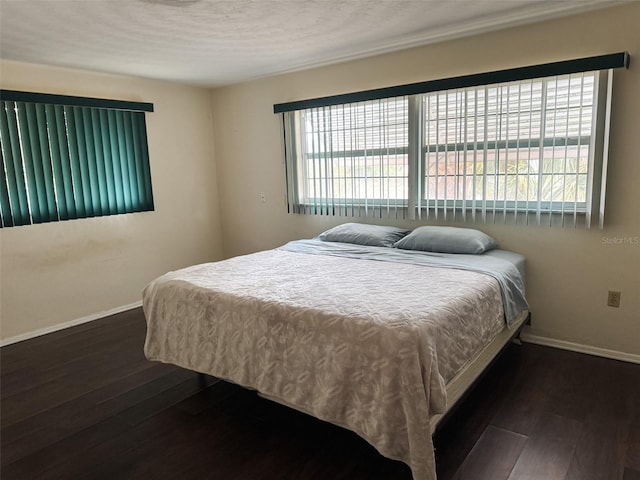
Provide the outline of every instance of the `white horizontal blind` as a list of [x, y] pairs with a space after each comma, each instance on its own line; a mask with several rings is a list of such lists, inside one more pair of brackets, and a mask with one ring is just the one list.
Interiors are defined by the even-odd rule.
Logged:
[[594, 163], [593, 136], [598, 79], [596, 72], [543, 79], [537, 79], [427, 94], [423, 96], [423, 175], [419, 187], [421, 191], [418, 216], [487, 222], [506, 221], [577, 223], [579, 216], [588, 211], [589, 165]]
[[549, 77], [298, 110], [283, 113], [287, 178], [287, 198], [290, 213], [425, 219], [440, 221], [527, 223], [568, 226], [589, 225], [594, 222], [602, 225], [606, 168], [606, 153], [612, 70]]
[[288, 202], [291, 212], [329, 215], [370, 216], [396, 217], [405, 215], [408, 195], [408, 159], [407, 155], [408, 107], [407, 97], [401, 97], [318, 108], [286, 113], [285, 126], [288, 150], [297, 153], [295, 160], [288, 156], [287, 171], [296, 181], [288, 183]]

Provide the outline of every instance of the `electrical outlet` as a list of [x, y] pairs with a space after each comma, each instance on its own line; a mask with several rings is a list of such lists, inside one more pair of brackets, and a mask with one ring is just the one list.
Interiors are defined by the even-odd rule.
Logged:
[[619, 307], [620, 305], [621, 292], [617, 291], [609, 291], [608, 294], [608, 300], [607, 305], [611, 307]]

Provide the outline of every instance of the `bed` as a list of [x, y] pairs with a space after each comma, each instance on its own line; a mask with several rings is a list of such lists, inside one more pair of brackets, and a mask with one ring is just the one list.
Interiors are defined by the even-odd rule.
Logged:
[[[432, 434], [439, 421], [522, 325], [529, 311], [524, 296], [523, 256], [493, 248], [479, 254], [451, 253], [397, 248], [396, 240], [369, 245], [320, 238], [294, 241], [275, 249], [170, 272], [151, 282], [143, 291], [143, 304], [148, 326], [145, 347], [146, 357], [217, 377], [258, 391], [262, 396], [353, 431], [374, 446], [384, 456], [408, 463], [415, 480], [435, 480]], [[408, 238], [407, 231], [396, 236]]]

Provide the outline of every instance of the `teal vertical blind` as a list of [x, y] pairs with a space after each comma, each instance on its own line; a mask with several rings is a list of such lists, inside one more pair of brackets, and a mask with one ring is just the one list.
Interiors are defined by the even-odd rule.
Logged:
[[14, 100], [2, 92], [0, 119], [0, 137], [3, 167], [0, 171], [0, 208], [2, 227], [6, 227], [154, 210], [144, 111], [74, 105], [73, 97], [55, 97], [69, 100], [70, 105], [59, 103], [46, 103], [47, 96], [43, 95], [44, 102]]

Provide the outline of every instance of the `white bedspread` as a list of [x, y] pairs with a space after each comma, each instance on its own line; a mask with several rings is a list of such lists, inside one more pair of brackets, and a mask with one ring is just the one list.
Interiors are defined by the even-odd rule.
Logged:
[[143, 303], [148, 325], [145, 353], [149, 359], [171, 363], [255, 389], [267, 397], [356, 432], [389, 458], [401, 460], [410, 466], [415, 480], [435, 480], [435, 466], [429, 420], [431, 415], [442, 412], [446, 405], [445, 384], [505, 326], [500, 288], [497, 281], [489, 275], [469, 271], [382, 261], [300, 253], [277, 249], [171, 272], [151, 282], [143, 291]]

